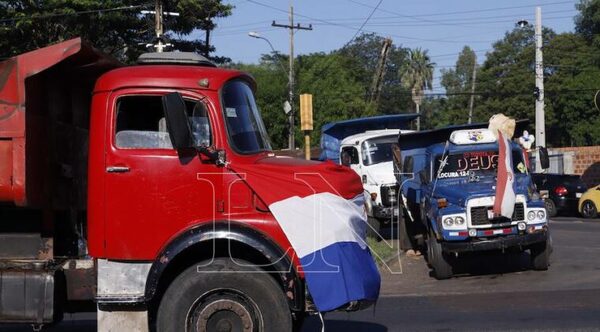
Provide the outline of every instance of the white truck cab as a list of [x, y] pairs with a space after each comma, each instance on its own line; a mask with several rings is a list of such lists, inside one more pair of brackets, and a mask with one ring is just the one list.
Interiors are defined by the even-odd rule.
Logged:
[[381, 224], [386, 224], [397, 221], [399, 217], [398, 188], [393, 167], [392, 144], [397, 143], [399, 133], [413, 132], [410, 130], [388, 129], [367, 131], [344, 138], [341, 142], [339, 159], [341, 164], [352, 168], [361, 177], [366, 194], [370, 196], [368, 203], [368, 214], [372, 228], [377, 230]]

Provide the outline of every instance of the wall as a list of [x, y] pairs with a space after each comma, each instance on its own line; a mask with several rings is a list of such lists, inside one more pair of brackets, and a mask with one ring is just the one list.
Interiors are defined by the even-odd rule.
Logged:
[[[576, 147], [554, 148], [550, 149], [550, 154], [561, 153], [572, 158], [571, 165], [572, 163], [572, 170], [565, 170], [565, 173], [570, 173], [580, 175], [582, 179], [588, 186], [592, 186], [600, 184], [600, 146], [590, 146], [588, 147]], [[567, 164], [566, 159], [564, 164]]]

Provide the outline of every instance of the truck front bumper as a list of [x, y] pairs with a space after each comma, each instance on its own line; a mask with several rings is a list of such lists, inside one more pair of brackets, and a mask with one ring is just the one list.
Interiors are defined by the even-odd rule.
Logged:
[[378, 219], [392, 219], [392, 216], [396, 221], [399, 215], [399, 209], [396, 205], [396, 207], [387, 207], [380, 205], [375, 205], [377, 206], [373, 206], [373, 217], [377, 218]]
[[466, 241], [454, 242], [442, 242], [442, 247], [444, 252], [454, 252], [452, 253], [479, 251], [506, 249], [515, 247], [519, 247], [523, 249], [531, 245], [542, 242], [547, 241], [548, 237], [548, 231], [546, 230], [525, 234], [519, 234], [483, 239], [474, 238]]

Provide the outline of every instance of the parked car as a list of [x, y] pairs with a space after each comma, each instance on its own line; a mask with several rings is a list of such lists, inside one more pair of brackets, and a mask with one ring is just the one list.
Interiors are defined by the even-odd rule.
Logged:
[[539, 192], [545, 199], [546, 210], [549, 217], [553, 217], [560, 213], [573, 213], [577, 211], [579, 199], [587, 189], [587, 187], [578, 175], [554, 174], [537, 173], [539, 174], [533, 174], [533, 180]]
[[598, 215], [598, 208], [600, 205], [600, 185], [593, 187], [588, 190], [583, 194], [579, 200], [578, 206], [578, 210], [584, 218], [596, 218]]

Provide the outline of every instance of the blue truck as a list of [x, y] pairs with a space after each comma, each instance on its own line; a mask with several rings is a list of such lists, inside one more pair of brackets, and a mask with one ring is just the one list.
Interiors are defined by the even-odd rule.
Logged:
[[[472, 124], [418, 132], [400, 134], [394, 157], [394, 167], [402, 202], [408, 217], [400, 226], [400, 237], [409, 237], [413, 240], [422, 238], [427, 250], [427, 259], [437, 280], [453, 277], [453, 263], [466, 252], [480, 252], [492, 250], [529, 250], [533, 269], [544, 270], [548, 269], [551, 241], [544, 202], [537, 193], [525, 162], [521, 148], [515, 143], [511, 143], [516, 201], [512, 218], [498, 217], [493, 212], [498, 160], [498, 143], [485, 124]], [[517, 121], [517, 131], [528, 123], [524, 121]]]

